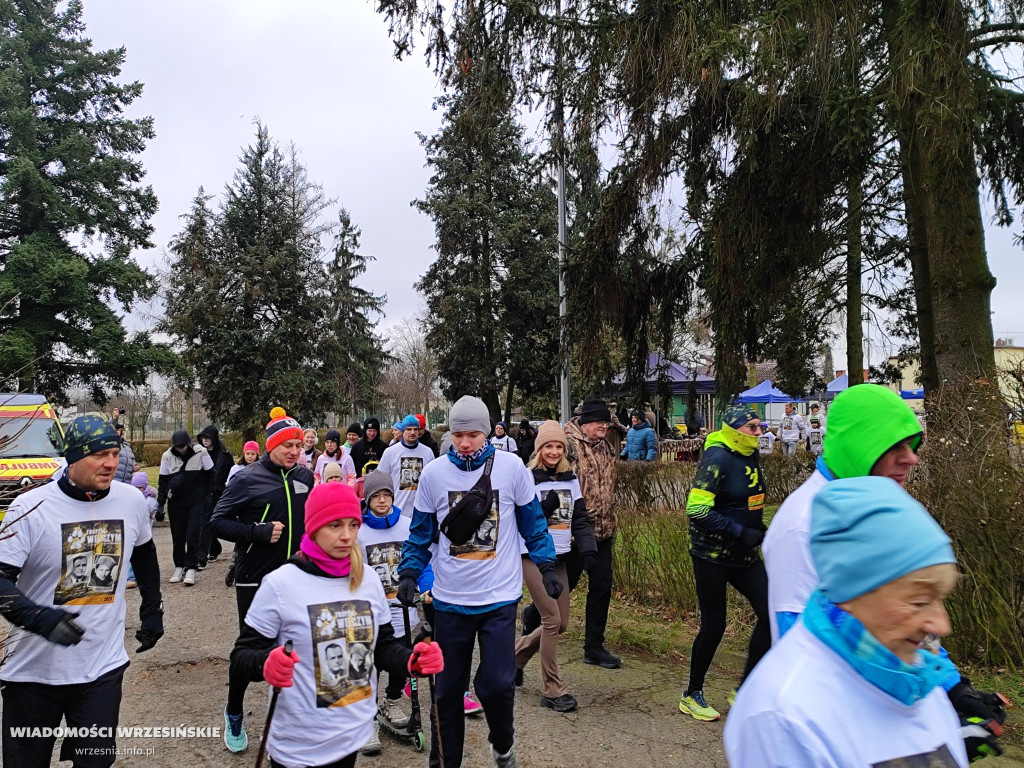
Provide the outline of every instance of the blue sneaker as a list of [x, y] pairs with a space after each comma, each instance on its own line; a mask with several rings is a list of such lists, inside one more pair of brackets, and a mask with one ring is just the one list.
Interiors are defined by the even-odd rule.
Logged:
[[244, 715], [229, 715], [225, 709], [224, 716], [225, 716], [224, 739], [225, 744], [231, 753], [240, 753], [245, 751], [248, 745], [246, 733], [243, 726]]

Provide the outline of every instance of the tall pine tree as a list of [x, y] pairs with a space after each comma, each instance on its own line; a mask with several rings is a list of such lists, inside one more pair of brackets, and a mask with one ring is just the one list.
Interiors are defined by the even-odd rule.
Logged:
[[427, 342], [437, 354], [443, 391], [451, 401], [467, 393], [483, 398], [494, 420], [508, 417], [516, 388], [527, 397], [553, 391], [557, 375], [558, 329], [555, 200], [550, 188], [544, 183], [539, 162], [523, 143], [522, 131], [513, 116], [510, 98], [495, 81], [485, 83], [469, 72], [460, 88], [439, 100], [445, 111], [445, 124], [435, 137], [420, 137], [433, 173], [425, 198], [416, 205], [435, 220], [437, 259], [416, 286], [428, 299]]
[[[343, 356], [352, 340], [336, 338], [354, 333], [372, 337], [371, 325], [340, 319], [347, 310], [339, 308], [335, 286], [330, 283], [322, 239], [331, 229], [321, 218], [331, 203], [297, 160], [295, 148], [285, 152], [271, 139], [266, 128], [258, 124], [254, 143], [242, 151], [241, 164], [216, 213], [209, 207], [209, 198], [201, 188], [171, 248], [173, 256], [168, 283], [164, 328], [173, 335], [197, 381], [210, 415], [251, 437], [266, 423], [271, 406], [282, 405], [296, 417], [315, 424], [336, 407], [336, 381], [349, 361]], [[359, 274], [355, 254], [336, 262]], [[353, 245], [351, 222], [344, 243]]]
[[149, 367], [169, 364], [173, 356], [142, 333], [128, 335], [117, 309], [127, 312], [136, 300], [151, 298], [156, 282], [131, 258], [132, 249], [150, 247], [151, 220], [158, 203], [151, 187], [143, 185], [144, 172], [138, 157], [153, 134], [152, 118], [128, 119], [123, 111], [142, 94], [142, 83], [117, 83], [126, 50], [94, 51], [83, 26], [81, 2], [50, 0], [0, 0], [0, 380], [2, 386], [37, 391], [66, 402], [69, 387], [80, 384], [90, 387], [93, 400], [103, 402], [107, 390], [144, 382]]
[[371, 409], [376, 400], [375, 391], [386, 356], [380, 337], [375, 333], [373, 316], [382, 317], [386, 296], [374, 294], [356, 284], [356, 280], [366, 272], [368, 262], [375, 258], [359, 253], [361, 230], [353, 222], [348, 211], [342, 208], [339, 212], [332, 256], [327, 268], [327, 273], [332, 303], [330, 312], [332, 331], [322, 339], [323, 353], [345, 363], [336, 367], [330, 410], [336, 413], [351, 413]]

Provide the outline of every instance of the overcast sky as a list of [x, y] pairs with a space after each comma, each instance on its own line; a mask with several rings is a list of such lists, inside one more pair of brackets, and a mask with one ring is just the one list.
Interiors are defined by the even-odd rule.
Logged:
[[[127, 57], [121, 80], [142, 80], [146, 91], [133, 108], [135, 115], [153, 115], [157, 134], [142, 159], [160, 202], [153, 251], [137, 254], [143, 265], [157, 266], [200, 184], [218, 196], [237, 168], [240, 149], [252, 141], [254, 118], [259, 117], [282, 145], [294, 141], [312, 178], [348, 209], [363, 231], [362, 252], [376, 257], [363, 281], [364, 288], [388, 295], [386, 326], [415, 313], [422, 300], [412, 286], [432, 261], [433, 224], [408, 204], [423, 194], [429, 175], [415, 132], [433, 134], [440, 125], [440, 114], [431, 108], [439, 89], [419, 50], [402, 62], [394, 60], [385, 22], [365, 0], [84, 0], [87, 31], [98, 49], [126, 45]], [[991, 268], [999, 283], [993, 295], [993, 325], [997, 336], [1016, 336], [1017, 344], [1024, 344], [1024, 278], [1020, 246], [1014, 246], [1009, 232], [989, 227], [987, 241]]]

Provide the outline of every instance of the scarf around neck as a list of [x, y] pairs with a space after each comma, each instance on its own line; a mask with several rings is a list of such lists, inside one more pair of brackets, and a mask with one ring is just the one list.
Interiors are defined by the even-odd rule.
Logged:
[[310, 561], [327, 574], [334, 577], [344, 577], [349, 575], [351, 562], [350, 558], [339, 560], [331, 557], [317, 544], [311, 539], [308, 533], [304, 533], [300, 543], [300, 551], [308, 557]]
[[466, 455], [458, 453], [453, 445], [449, 450], [447, 455], [450, 461], [459, 468], [465, 471], [469, 471], [477, 469], [483, 465], [488, 457], [496, 450], [494, 445], [487, 442], [478, 450], [471, 454]]
[[811, 595], [802, 618], [809, 631], [828, 647], [840, 656], [862, 677], [876, 687], [908, 707], [926, 697], [948, 675], [948, 670], [939, 656], [919, 650], [915, 664], [907, 664], [879, 642], [860, 621], [827, 599], [818, 588]]
[[391, 510], [384, 516], [378, 516], [367, 507], [364, 511], [363, 516], [363, 522], [371, 528], [378, 530], [390, 528], [396, 524], [401, 515], [401, 510], [396, 506], [392, 505]]

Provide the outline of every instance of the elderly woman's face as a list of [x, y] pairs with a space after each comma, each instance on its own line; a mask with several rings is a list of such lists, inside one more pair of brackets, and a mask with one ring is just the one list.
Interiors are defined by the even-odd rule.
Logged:
[[940, 564], [917, 570], [864, 595], [843, 603], [840, 607], [857, 618], [874, 637], [903, 661], [909, 664], [915, 663], [917, 650], [921, 649], [928, 635], [944, 636], [950, 634], [951, 626], [943, 602], [956, 585], [958, 573], [954, 564]]

